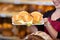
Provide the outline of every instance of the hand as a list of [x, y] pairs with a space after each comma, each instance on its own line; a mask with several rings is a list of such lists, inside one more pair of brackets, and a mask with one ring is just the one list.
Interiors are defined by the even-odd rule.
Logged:
[[50, 26], [50, 21], [49, 23], [48, 18], [44, 18], [44, 26], [47, 26], [45, 27]]
[[47, 22], [48, 22], [48, 18], [44, 18], [44, 23]]

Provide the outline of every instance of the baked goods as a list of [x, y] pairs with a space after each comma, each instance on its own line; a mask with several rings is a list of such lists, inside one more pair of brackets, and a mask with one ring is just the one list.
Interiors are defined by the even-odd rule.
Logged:
[[22, 25], [29, 24], [27, 25], [34, 24], [41, 24], [41, 22], [43, 19], [43, 15], [39, 12], [36, 11], [31, 13], [30, 15], [27, 11], [20, 11], [22, 12], [18, 12], [20, 13], [12, 17], [12, 24], [24, 24]]
[[20, 16], [18, 19], [18, 15], [14, 15], [12, 18], [12, 24], [20, 24], [22, 23], [18, 22], [21, 18]]
[[53, 40], [49, 35], [44, 32], [40, 31], [36, 31], [38, 32], [32, 33], [32, 34], [28, 36], [27, 40]]
[[28, 39], [26, 40], [45, 40], [43, 38], [36, 35], [30, 35]]
[[31, 14], [33, 18], [33, 24], [40, 24], [41, 19], [42, 21], [43, 16], [40, 12], [34, 11], [36, 12], [32, 12]]
[[53, 6], [46, 6], [45, 8], [45, 12], [50, 11], [55, 9], [55, 7]]
[[20, 13], [19, 11], [19, 14], [12, 17], [12, 22], [14, 22], [16, 24], [26, 24], [26, 21], [28, 23], [32, 23], [33, 20], [32, 15], [31, 17], [29, 13], [25, 11], [21, 11]]
[[5, 12], [3, 13], [10, 12], [18, 12], [22, 11], [27, 10], [27, 7], [29, 7], [25, 4], [18, 4], [6, 3], [0, 3], [0, 12]]
[[18, 33], [18, 37], [22, 38], [21, 39], [25, 37], [25, 31], [23, 30]]
[[0, 29], [2, 29], [3, 28], [1, 23], [0, 25]]
[[12, 24], [8, 23], [3, 23], [3, 29], [11, 29], [12, 28]]
[[21, 16], [24, 21], [24, 22], [28, 22], [32, 20], [32, 18], [29, 13], [25, 11], [21, 11], [19, 14], [19, 18]]
[[2, 33], [3, 36], [13, 36], [13, 35], [12, 31], [8, 30], [3, 30]]

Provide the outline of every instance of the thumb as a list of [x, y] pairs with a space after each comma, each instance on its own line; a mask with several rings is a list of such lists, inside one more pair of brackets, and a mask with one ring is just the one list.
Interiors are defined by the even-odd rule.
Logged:
[[48, 18], [44, 18], [44, 22], [47, 22], [48, 20]]

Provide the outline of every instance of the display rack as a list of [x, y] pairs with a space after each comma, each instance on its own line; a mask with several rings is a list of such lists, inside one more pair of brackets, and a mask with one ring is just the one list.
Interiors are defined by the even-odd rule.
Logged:
[[[0, 2], [4, 3], [8, 3], [19, 4], [31, 4], [42, 5], [54, 5], [52, 1], [50, 0], [45, 1], [47, 0], [43, 1], [44, 0], [0, 0]], [[3, 17], [10, 17], [15, 14], [7, 13], [1, 13], [0, 11], [0, 16]]]
[[23, 40], [19, 38], [14, 36], [10, 37], [8, 37], [0, 35], [0, 39], [9, 40]]
[[0, 2], [7, 3], [19, 4], [32, 4], [43, 5], [54, 5], [52, 1], [50, 0], [1, 0]]
[[12, 17], [12, 16], [17, 14], [18, 13], [6, 12], [0, 12], [0, 17]]

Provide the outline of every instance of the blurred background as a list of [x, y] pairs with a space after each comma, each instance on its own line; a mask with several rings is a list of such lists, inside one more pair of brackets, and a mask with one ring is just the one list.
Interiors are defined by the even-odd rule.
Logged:
[[[0, 0], [0, 35], [4, 36], [13, 37], [11, 36], [16, 36], [22, 39], [23, 38], [27, 35], [31, 33], [29, 29], [29, 27], [28, 29], [26, 25], [17, 25], [17, 27], [13, 25], [12, 24], [12, 18], [11, 17], [16, 14], [18, 13], [16, 12], [25, 11], [26, 11], [30, 13], [34, 11], [36, 11], [41, 12], [44, 16], [44, 13], [48, 11], [53, 10], [55, 9], [54, 5], [51, 0]], [[39, 30], [43, 31], [44, 27], [42, 25]]]

